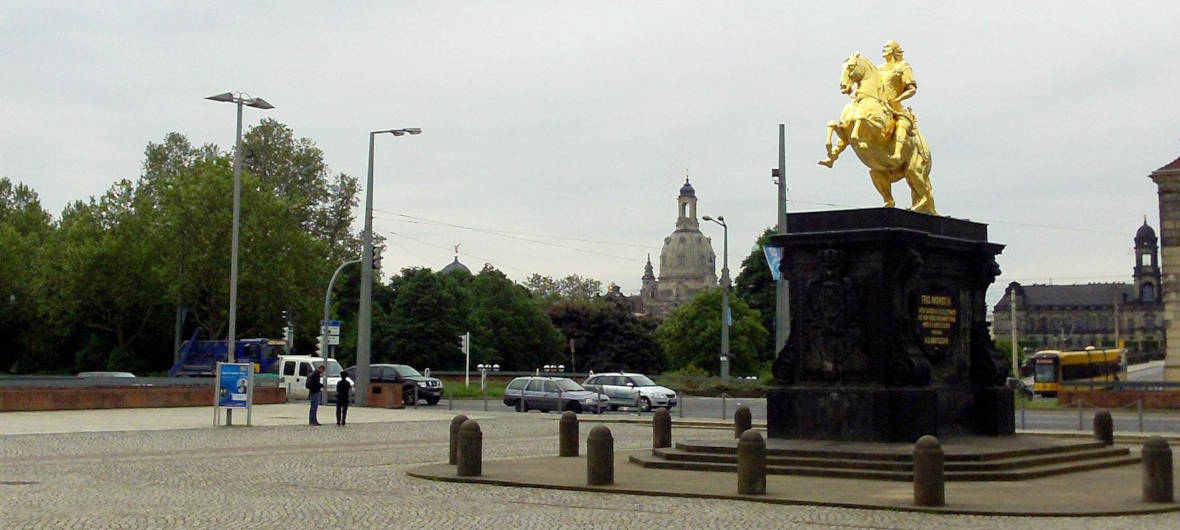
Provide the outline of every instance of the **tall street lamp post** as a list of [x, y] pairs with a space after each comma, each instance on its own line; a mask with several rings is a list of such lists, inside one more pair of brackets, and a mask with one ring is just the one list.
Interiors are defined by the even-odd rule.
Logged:
[[356, 401], [359, 406], [367, 406], [367, 390], [370, 383], [371, 339], [371, 301], [373, 261], [372, 214], [374, 157], [374, 141], [377, 134], [389, 133], [395, 136], [416, 135], [422, 132], [420, 128], [403, 128], [375, 131], [370, 132], [368, 158], [368, 167], [363, 241], [362, 266], [358, 323]]
[[728, 229], [723, 216], [712, 217], [703, 215], [704, 220], [713, 222], [723, 227], [723, 265], [721, 278], [722, 296], [721, 337], [721, 353], [720, 357], [721, 379], [723, 383], [729, 383], [729, 363], [730, 359], [729, 350], [729, 319], [730, 311], [728, 294], [730, 286], [728, 263]]
[[[229, 313], [227, 342], [228, 356], [228, 362], [232, 363], [236, 361], [236, 307], [239, 239], [240, 199], [241, 178], [242, 116], [244, 105], [264, 110], [274, 109], [273, 106], [261, 98], [251, 97], [247, 94], [227, 92], [205, 98], [212, 101], [236, 103], [237, 112], [236, 138], [234, 156], [233, 206], [232, 223], [231, 266]], [[232, 425], [232, 409], [226, 409], [226, 425]]]

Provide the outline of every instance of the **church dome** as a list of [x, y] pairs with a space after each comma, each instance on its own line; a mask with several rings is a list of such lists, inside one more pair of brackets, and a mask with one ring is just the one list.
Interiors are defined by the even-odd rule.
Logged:
[[461, 263], [456, 256], [453, 262], [444, 267], [440, 272], [440, 274], [444, 274], [454, 272], [462, 272], [470, 275], [471, 273], [468, 267]]
[[1145, 218], [1143, 225], [1136, 231], [1135, 240], [1136, 243], [1154, 243], [1158, 240], [1156, 234], [1153, 228], [1148, 225]]
[[695, 197], [695, 190], [689, 182], [689, 180], [686, 176], [685, 184], [680, 188], [679, 194], [683, 197]]
[[665, 239], [660, 256], [660, 281], [672, 278], [700, 278], [704, 276], [715, 278], [715, 255], [712, 248], [710, 238], [706, 237], [697, 229], [678, 229]]

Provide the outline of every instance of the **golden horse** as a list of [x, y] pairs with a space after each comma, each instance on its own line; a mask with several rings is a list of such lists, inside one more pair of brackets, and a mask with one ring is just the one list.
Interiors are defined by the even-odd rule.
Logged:
[[[887, 105], [881, 80], [874, 65], [857, 51], [845, 60], [841, 78], [841, 92], [850, 95], [852, 101], [845, 106], [838, 122], [829, 122], [825, 147], [828, 158], [817, 163], [830, 168], [845, 148], [851, 145], [858, 158], [868, 167], [873, 184], [884, 200], [884, 207], [895, 207], [891, 189], [893, 183], [905, 179], [911, 190], [911, 210], [937, 216], [929, 177], [932, 161], [929, 148], [923, 135], [919, 132], [915, 123], [903, 144], [900, 160], [891, 160], [890, 156], [893, 152], [894, 117]], [[836, 144], [832, 145], [833, 133], [839, 135]]]

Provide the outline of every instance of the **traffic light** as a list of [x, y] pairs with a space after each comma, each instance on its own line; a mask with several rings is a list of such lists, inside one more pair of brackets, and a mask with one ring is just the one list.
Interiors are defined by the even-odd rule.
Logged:
[[381, 257], [380, 253], [375, 253], [372, 257], [371, 265], [373, 269], [380, 270], [381, 261], [382, 257]]
[[466, 333], [458, 336], [459, 340], [459, 348], [461, 352], [466, 352], [468, 344], [468, 336]]

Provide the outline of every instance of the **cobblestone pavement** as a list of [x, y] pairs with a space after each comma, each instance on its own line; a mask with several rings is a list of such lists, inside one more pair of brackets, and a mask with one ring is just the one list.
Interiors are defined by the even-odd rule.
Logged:
[[[657, 497], [460, 484], [415, 479], [405, 475], [405, 469], [446, 459], [449, 421], [356, 424], [345, 427], [274, 426], [0, 436], [0, 528], [512, 528], [851, 528], [1180, 528], [1180, 514], [1106, 518], [1035, 518], [952, 516], [885, 511], [774, 505], [737, 501]], [[557, 416], [494, 414], [483, 421], [485, 459], [517, 458], [556, 452]], [[652, 437], [648, 426], [611, 424], [618, 449], [649, 447]], [[716, 431], [677, 430], [677, 436], [713, 435]]]

